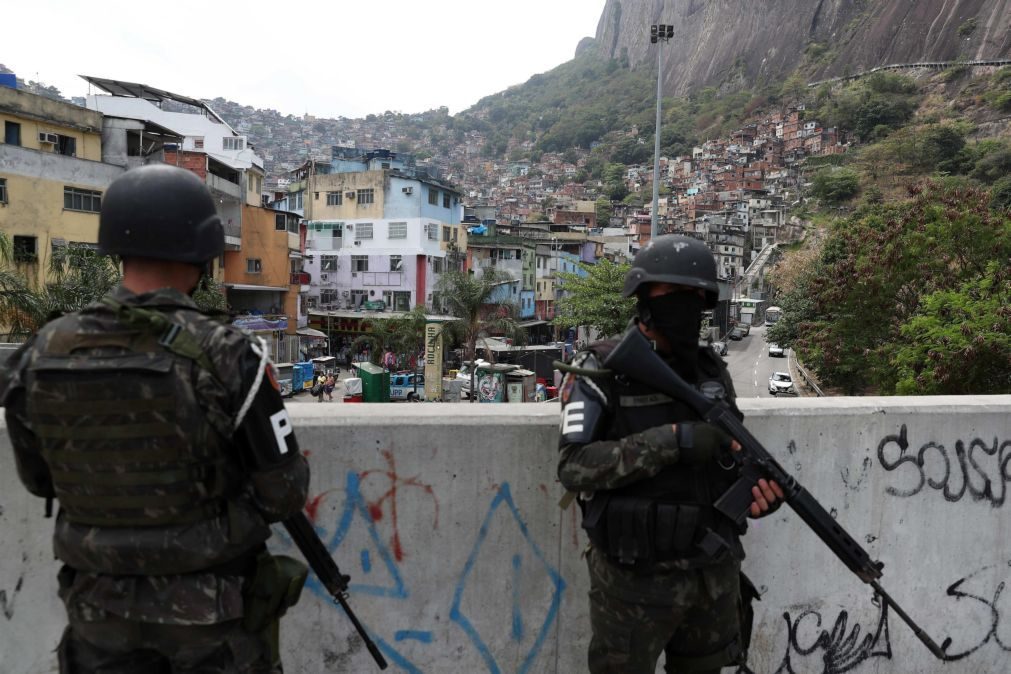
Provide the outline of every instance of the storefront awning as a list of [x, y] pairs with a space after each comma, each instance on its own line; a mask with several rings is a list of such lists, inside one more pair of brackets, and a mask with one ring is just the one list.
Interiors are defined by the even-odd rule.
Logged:
[[326, 338], [326, 334], [319, 330], [313, 328], [305, 327], [303, 328], [299, 328], [295, 331], [298, 335], [311, 337], [322, 338]]
[[548, 322], [544, 320], [531, 320], [518, 323], [519, 328], [526, 328], [533, 327], [539, 325], [546, 325]]

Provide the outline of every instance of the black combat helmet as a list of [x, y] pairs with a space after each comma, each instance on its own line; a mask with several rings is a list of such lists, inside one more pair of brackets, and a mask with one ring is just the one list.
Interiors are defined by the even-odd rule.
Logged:
[[201, 180], [190, 171], [164, 164], [152, 164], [129, 170], [111, 183], [102, 200], [98, 241], [100, 252], [125, 257], [147, 257], [203, 265], [224, 251], [224, 232], [211, 195]]
[[705, 291], [707, 309], [716, 306], [719, 293], [716, 266], [713, 254], [703, 242], [690, 237], [679, 235], [662, 235], [651, 241], [637, 253], [625, 278], [623, 292], [625, 298], [638, 294], [644, 284], [652, 282], [662, 282], [700, 288]]

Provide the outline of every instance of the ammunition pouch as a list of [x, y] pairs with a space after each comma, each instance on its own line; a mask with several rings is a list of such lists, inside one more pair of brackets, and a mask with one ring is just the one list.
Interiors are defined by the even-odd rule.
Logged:
[[696, 504], [671, 503], [649, 498], [639, 498], [598, 492], [584, 507], [583, 527], [594, 544], [605, 553], [611, 561], [628, 566], [646, 566], [663, 561], [695, 559], [706, 564], [717, 563], [733, 552], [732, 533], [714, 531], [710, 508]]
[[247, 631], [255, 633], [263, 631], [279, 620], [289, 608], [297, 603], [308, 574], [308, 567], [300, 561], [288, 556], [274, 556], [265, 551], [257, 557], [254, 574], [247, 580], [243, 593], [243, 628]]

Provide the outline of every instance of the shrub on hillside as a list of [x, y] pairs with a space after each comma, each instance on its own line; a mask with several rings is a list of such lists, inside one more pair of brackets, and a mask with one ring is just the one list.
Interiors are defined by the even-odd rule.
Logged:
[[840, 169], [824, 169], [817, 172], [812, 179], [812, 194], [827, 204], [838, 204], [854, 197], [859, 191], [859, 176], [854, 170], [842, 168]]

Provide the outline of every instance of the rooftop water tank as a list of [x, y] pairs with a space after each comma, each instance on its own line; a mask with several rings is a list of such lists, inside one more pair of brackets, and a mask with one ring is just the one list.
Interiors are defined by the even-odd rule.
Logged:
[[15, 73], [0, 73], [0, 86], [8, 87], [15, 89], [17, 88], [17, 79]]

